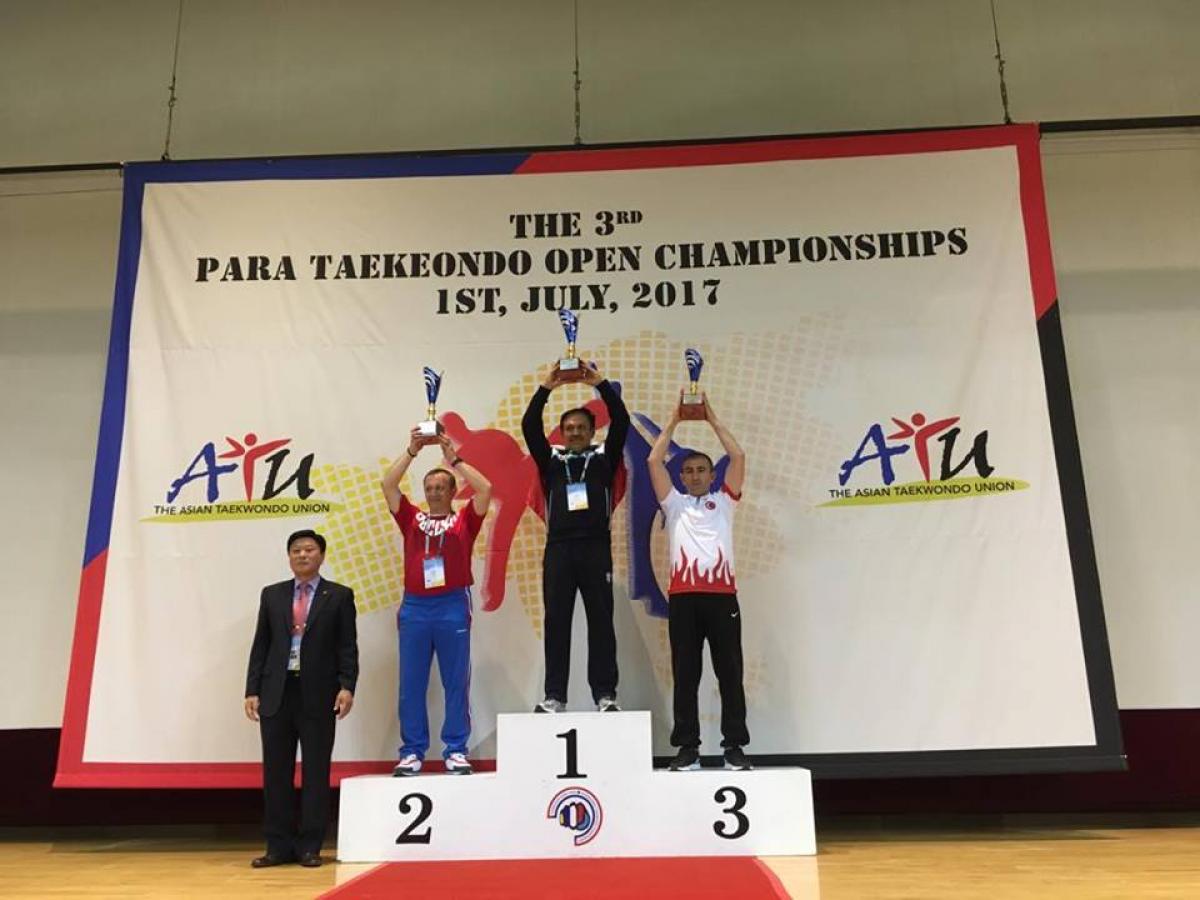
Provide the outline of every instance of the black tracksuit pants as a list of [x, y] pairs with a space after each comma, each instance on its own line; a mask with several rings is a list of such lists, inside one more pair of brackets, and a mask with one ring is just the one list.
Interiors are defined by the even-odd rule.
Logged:
[[721, 699], [722, 747], [740, 747], [749, 743], [749, 736], [746, 724], [746, 704], [743, 683], [743, 665], [740, 611], [736, 594], [696, 593], [672, 593], [669, 598], [669, 628], [674, 684], [674, 726], [671, 737], [672, 746], [698, 748], [700, 744], [700, 729], [698, 709], [698, 691], [701, 678], [703, 644], [707, 638]]
[[569, 676], [572, 622], [577, 591], [582, 595], [588, 628], [588, 680], [593, 698], [597, 702], [603, 697], [616, 697], [618, 674], [613, 612], [611, 537], [607, 534], [602, 538], [577, 539], [547, 543], [544, 554], [543, 573], [545, 675], [545, 696], [566, 703]]

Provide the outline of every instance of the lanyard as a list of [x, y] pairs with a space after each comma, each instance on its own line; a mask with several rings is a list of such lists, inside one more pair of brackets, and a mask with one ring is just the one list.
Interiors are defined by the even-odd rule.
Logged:
[[572, 478], [569, 463], [571, 458], [582, 455], [584, 462], [579, 482], [586, 482], [586, 474], [592, 458], [595, 456], [595, 451], [589, 450], [582, 454], [561, 454], [559, 459], [563, 460], [567, 484], [577, 483]]
[[[437, 536], [437, 544], [435, 556], [441, 557], [445, 541], [446, 531], [442, 530]], [[428, 532], [422, 529], [424, 537], [424, 555], [426, 558], [430, 557], [430, 536]], [[444, 522], [450, 517], [444, 519], [432, 520], [426, 516], [425, 522], [433, 521]]]

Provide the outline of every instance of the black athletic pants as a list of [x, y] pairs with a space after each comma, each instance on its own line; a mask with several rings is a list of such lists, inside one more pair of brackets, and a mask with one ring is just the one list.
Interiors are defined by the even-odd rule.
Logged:
[[[286, 859], [300, 856], [307, 852], [319, 853], [324, 839], [330, 812], [330, 765], [335, 732], [335, 719], [332, 704], [318, 716], [305, 715], [299, 677], [288, 674], [279, 708], [275, 715], [260, 717], [260, 728], [263, 748], [264, 808], [264, 829], [268, 854]], [[301, 749], [301, 773], [302, 779], [300, 825], [298, 835], [295, 826], [295, 794], [293, 783], [297, 741]]]
[[672, 746], [698, 748], [700, 744], [700, 730], [698, 709], [698, 691], [701, 678], [703, 644], [707, 638], [721, 699], [722, 747], [742, 747], [750, 742], [746, 722], [746, 705], [743, 684], [743, 660], [741, 644], [741, 618], [736, 594], [694, 593], [672, 593], [669, 598], [669, 628], [674, 684], [674, 727], [671, 737]]
[[593, 698], [597, 702], [603, 697], [616, 697], [618, 675], [613, 610], [611, 539], [607, 535], [601, 539], [585, 539], [548, 543], [545, 548], [543, 567], [545, 678], [545, 696], [566, 703], [569, 675], [572, 622], [577, 591], [582, 595], [588, 630], [588, 679]]

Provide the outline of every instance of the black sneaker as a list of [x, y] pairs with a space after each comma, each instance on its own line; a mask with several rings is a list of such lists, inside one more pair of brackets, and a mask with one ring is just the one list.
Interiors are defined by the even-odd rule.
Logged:
[[560, 713], [566, 711], [566, 706], [563, 702], [553, 698], [548, 697], [534, 706], [533, 712], [538, 713]]
[[621, 710], [615, 698], [606, 696], [601, 698], [597, 703], [597, 712], [612, 712]]
[[699, 770], [701, 766], [699, 757], [698, 748], [683, 747], [679, 750], [677, 754], [670, 762], [668, 766], [670, 771], [692, 771]]
[[725, 749], [724, 754], [724, 768], [728, 770], [743, 771], [752, 769], [753, 767], [743, 751], [741, 747], [734, 746]]

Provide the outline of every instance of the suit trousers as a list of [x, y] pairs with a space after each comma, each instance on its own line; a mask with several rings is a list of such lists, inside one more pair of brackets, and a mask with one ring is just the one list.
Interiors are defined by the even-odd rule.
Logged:
[[749, 741], [746, 720], [746, 704], [743, 683], [743, 664], [740, 611], [736, 594], [698, 593], [672, 593], [669, 598], [669, 628], [674, 684], [674, 727], [670, 741], [675, 747], [699, 748], [701, 740], [698, 707], [698, 693], [702, 670], [703, 644], [707, 639], [721, 699], [722, 747], [745, 746]]
[[[263, 752], [264, 804], [264, 830], [268, 854], [284, 858], [319, 852], [324, 840], [330, 812], [330, 768], [336, 721], [332, 705], [316, 714], [305, 714], [299, 676], [289, 674], [286, 679], [281, 704], [276, 714], [259, 718]], [[297, 743], [301, 752], [301, 793], [299, 830], [296, 829], [294, 777]]]

